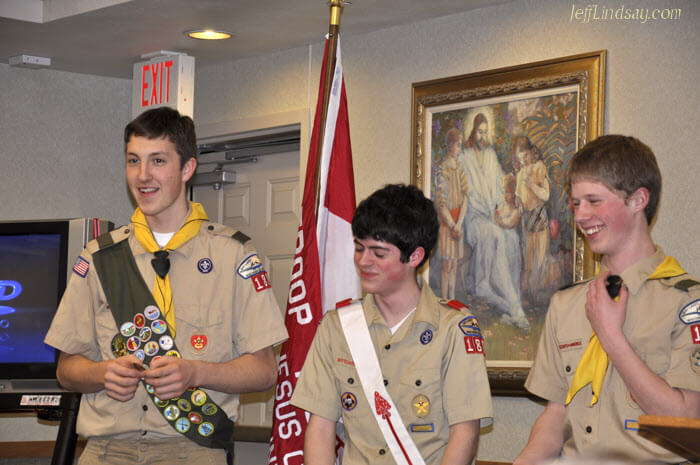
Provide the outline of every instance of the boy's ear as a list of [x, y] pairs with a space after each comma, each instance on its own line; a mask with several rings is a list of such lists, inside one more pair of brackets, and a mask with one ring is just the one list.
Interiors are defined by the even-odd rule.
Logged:
[[635, 212], [638, 211], [644, 211], [649, 202], [649, 193], [647, 189], [643, 187], [636, 190], [629, 198], [629, 202], [631, 202]]
[[425, 251], [423, 247], [419, 246], [410, 254], [409, 258], [409, 262], [408, 262], [411, 266], [416, 267], [420, 264], [425, 256]]
[[194, 174], [196, 170], [197, 163], [196, 158], [189, 158], [183, 165], [181, 171], [182, 175], [182, 179], [184, 182], [188, 182]]

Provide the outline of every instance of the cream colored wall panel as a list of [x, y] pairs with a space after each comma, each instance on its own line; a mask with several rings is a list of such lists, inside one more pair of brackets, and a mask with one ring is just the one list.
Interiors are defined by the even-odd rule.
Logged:
[[235, 228], [248, 228], [250, 225], [250, 185], [244, 183], [231, 186], [226, 186], [224, 195], [225, 199], [224, 204], [224, 223]]

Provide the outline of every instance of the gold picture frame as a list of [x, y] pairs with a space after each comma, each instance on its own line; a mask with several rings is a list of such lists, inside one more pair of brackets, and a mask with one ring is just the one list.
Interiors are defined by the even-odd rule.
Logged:
[[441, 221], [440, 242], [422, 274], [437, 294], [464, 301], [476, 315], [485, 339], [487, 366], [492, 393], [502, 395], [525, 395], [523, 384], [531, 366], [546, 312], [546, 304], [556, 288], [592, 277], [596, 267], [595, 257], [574, 225], [565, 186], [567, 162], [576, 150], [603, 133], [606, 51], [598, 51], [561, 58], [412, 84], [412, 128], [411, 181], [436, 203]]

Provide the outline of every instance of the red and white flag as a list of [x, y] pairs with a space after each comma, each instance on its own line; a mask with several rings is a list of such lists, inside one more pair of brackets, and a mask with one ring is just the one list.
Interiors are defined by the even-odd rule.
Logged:
[[[355, 193], [346, 96], [342, 70], [340, 47], [338, 42], [335, 67], [324, 130], [324, 141], [319, 141], [319, 133], [326, 68], [322, 66], [318, 101], [310, 146], [302, 204], [302, 218], [298, 233], [285, 319], [290, 338], [283, 344], [278, 367], [278, 381], [276, 389], [269, 463], [283, 465], [299, 465], [303, 463], [304, 434], [308, 420], [304, 411], [292, 406], [290, 399], [317, 327], [324, 313], [335, 306], [336, 302], [350, 298], [359, 298], [361, 294], [360, 285], [353, 264], [353, 242], [351, 223], [355, 208]], [[320, 169], [319, 212], [315, 212], [315, 172]], [[319, 142], [323, 147], [320, 161], [317, 157]], [[328, 40], [325, 41], [324, 64], [328, 51]]]

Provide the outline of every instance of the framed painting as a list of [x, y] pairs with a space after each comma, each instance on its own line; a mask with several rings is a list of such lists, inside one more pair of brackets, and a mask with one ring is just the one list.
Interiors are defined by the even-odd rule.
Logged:
[[440, 224], [438, 247], [423, 272], [425, 279], [437, 294], [447, 299], [457, 299], [468, 305], [477, 317], [485, 340], [487, 365], [492, 393], [504, 395], [524, 395], [523, 385], [533, 361], [550, 298], [559, 288], [592, 276], [596, 266], [594, 256], [574, 226], [566, 185], [566, 169], [571, 156], [587, 142], [602, 134], [604, 108], [605, 50], [568, 57], [412, 84], [412, 182], [436, 203]]

